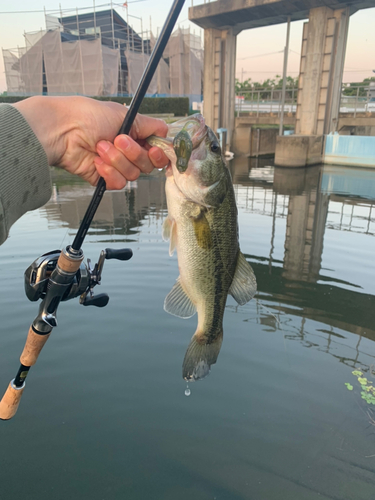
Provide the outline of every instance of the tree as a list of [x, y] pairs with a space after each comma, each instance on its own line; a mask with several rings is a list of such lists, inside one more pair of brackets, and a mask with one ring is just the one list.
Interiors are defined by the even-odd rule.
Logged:
[[371, 82], [375, 81], [375, 77], [369, 77], [371, 78], [366, 78], [361, 82], [355, 82], [343, 84], [343, 90], [342, 94], [345, 96], [354, 96], [367, 97], [368, 88], [367, 90], [366, 86], [367, 88]]
[[[258, 93], [260, 99], [266, 99], [270, 98], [270, 91], [277, 90], [281, 91], [283, 84], [283, 80], [278, 74], [274, 78], [264, 80], [263, 82], [253, 82], [250, 78], [244, 81], [245, 82], [240, 82], [236, 77], [235, 82], [235, 86], [236, 94], [240, 94], [247, 93], [246, 99], [251, 100], [258, 100]], [[286, 81], [286, 90], [298, 89], [298, 77], [287, 76]]]

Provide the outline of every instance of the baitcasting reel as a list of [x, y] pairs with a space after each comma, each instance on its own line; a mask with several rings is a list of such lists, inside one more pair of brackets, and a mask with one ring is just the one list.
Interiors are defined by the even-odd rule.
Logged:
[[[106, 249], [101, 251], [98, 263], [92, 269], [90, 259], [87, 259], [87, 264], [82, 262], [74, 277], [73, 281], [63, 293], [61, 300], [66, 301], [76, 297], [80, 296], [80, 303], [85, 306], [92, 305], [98, 307], [103, 307], [107, 305], [110, 297], [104, 293], [96, 295], [93, 294], [93, 289], [96, 285], [101, 284], [101, 276], [105, 259], [129, 260], [133, 254], [131, 249]], [[46, 253], [38, 258], [29, 266], [25, 272], [25, 291], [28, 298], [31, 301], [43, 300], [49, 287], [54, 286], [54, 282], [50, 279], [61, 253], [60, 249]], [[50, 313], [56, 309], [52, 303], [46, 307]]]

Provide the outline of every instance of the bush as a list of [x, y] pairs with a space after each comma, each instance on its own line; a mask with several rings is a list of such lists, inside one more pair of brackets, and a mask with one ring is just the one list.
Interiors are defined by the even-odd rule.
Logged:
[[[140, 107], [139, 112], [145, 114], [159, 114], [168, 113], [173, 114], [176, 116], [186, 116], [189, 112], [189, 97], [145, 97]], [[93, 98], [104, 101], [112, 101], [124, 104], [129, 105], [131, 101], [131, 97], [100, 97], [102, 96]], [[0, 96], [0, 103], [7, 103], [11, 104], [27, 98], [22, 96]]]

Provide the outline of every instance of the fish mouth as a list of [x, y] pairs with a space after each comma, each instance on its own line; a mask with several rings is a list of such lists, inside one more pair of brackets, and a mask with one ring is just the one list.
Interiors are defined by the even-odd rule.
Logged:
[[185, 131], [189, 136], [193, 146], [193, 149], [197, 148], [207, 134], [207, 127], [204, 118], [201, 114], [197, 113], [198, 114], [191, 115], [178, 120], [170, 125], [168, 131], [168, 137], [175, 139], [177, 135], [183, 131]]
[[[183, 134], [184, 142], [185, 140], [184, 146], [187, 146], [192, 151], [198, 147], [207, 135], [207, 127], [204, 118], [201, 114], [199, 113], [183, 118], [169, 125], [168, 130], [168, 136], [164, 138], [156, 136], [151, 136], [146, 139], [151, 146], [156, 146], [163, 150], [167, 157], [173, 162], [177, 162], [181, 152], [180, 142], [178, 140]], [[181, 162], [187, 166], [187, 164], [190, 157], [184, 150], [182, 157], [187, 158], [187, 162]], [[179, 142], [176, 152], [175, 144]]]

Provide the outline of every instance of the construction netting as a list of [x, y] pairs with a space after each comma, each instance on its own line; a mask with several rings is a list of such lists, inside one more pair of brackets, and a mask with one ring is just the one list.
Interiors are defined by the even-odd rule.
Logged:
[[15, 51], [3, 50], [3, 54], [7, 81], [8, 93], [20, 95], [36, 95], [46, 93], [50, 95], [67, 95], [76, 94], [96, 96], [117, 94], [119, 73], [119, 51], [102, 45], [100, 39], [71, 41], [62, 43], [60, 30], [51, 30], [46, 32], [25, 35], [26, 47], [18, 49], [18, 55]]
[[[117, 39], [110, 40], [100, 34], [89, 37], [73, 34], [74, 30], [67, 31], [66, 25], [61, 24], [57, 18], [48, 15], [46, 19], [47, 30], [34, 33], [25, 33], [25, 47], [14, 49], [3, 49], [8, 95], [74, 95], [105, 96], [122, 94], [131, 95], [135, 93], [138, 84], [150, 57], [149, 53], [157, 40], [151, 35], [146, 41], [134, 32], [138, 39], [138, 44]], [[150, 95], [161, 95], [190, 96], [192, 100], [199, 100], [202, 93], [203, 61], [203, 52], [200, 37], [185, 29], [178, 29], [172, 35], [147, 92]]]
[[200, 37], [194, 34], [188, 29], [182, 29], [180, 28], [172, 34], [166, 49], [165, 55], [169, 60], [170, 86], [170, 93], [180, 95], [201, 95], [202, 91], [203, 55]]

